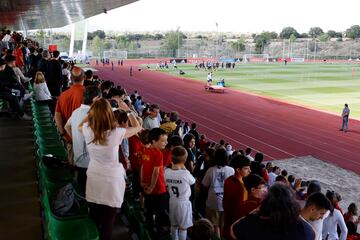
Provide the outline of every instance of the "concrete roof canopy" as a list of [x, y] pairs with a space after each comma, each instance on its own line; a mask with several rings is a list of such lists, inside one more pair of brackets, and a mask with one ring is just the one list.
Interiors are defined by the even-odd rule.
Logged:
[[137, 1], [139, 0], [0, 0], [0, 26], [13, 30], [29, 30], [36, 29], [55, 28], [62, 27], [111, 10]]

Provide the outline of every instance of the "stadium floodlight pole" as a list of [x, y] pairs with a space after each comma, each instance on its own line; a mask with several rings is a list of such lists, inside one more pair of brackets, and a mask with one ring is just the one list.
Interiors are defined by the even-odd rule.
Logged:
[[317, 39], [315, 37], [314, 42], [315, 42], [314, 49], [314, 61], [313, 59], [314, 63], [316, 59], [316, 51], [317, 51], [316, 47], [316, 43]]
[[215, 46], [215, 58], [217, 58], [217, 52], [219, 41], [218, 25], [218, 24], [216, 21], [216, 27], [217, 35], [216, 33], [217, 40]]
[[308, 53], [309, 43], [309, 39], [307, 39], [306, 50], [306, 52], [305, 59], [308, 60]]
[[283, 61], [285, 57], [285, 46], [286, 42], [285, 44], [285, 39], [283, 39], [283, 46], [282, 57]]
[[178, 54], [176, 55], [181, 55], [179, 54], [180, 48], [179, 34], [180, 26], [177, 26], [177, 30], [178, 40], [178, 50], [177, 48], [178, 52], [177, 50]]
[[290, 53], [291, 49], [290, 51], [291, 45], [291, 40], [289, 37], [289, 41], [288, 54], [288, 58], [290, 58]]

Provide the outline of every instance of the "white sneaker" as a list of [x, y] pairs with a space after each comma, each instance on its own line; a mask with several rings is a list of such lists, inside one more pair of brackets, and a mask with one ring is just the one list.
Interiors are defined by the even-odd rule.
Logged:
[[22, 120], [29, 121], [33, 120], [31, 119], [33, 118], [25, 113], [24, 114], [24, 115], [19, 118]]
[[23, 100], [25, 101], [30, 98], [33, 94], [33, 92], [28, 93], [24, 94]]

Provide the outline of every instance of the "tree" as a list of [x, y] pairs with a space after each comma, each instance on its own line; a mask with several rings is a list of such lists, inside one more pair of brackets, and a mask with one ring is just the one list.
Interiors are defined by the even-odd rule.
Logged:
[[237, 40], [238, 41], [232, 43], [231, 46], [233, 50], [237, 52], [241, 52], [245, 51], [246, 47], [245, 45], [245, 41], [242, 39], [241, 39]]
[[70, 38], [68, 36], [64, 35], [60, 38], [59, 39], [58, 43], [57, 41], [58, 49], [59, 51], [66, 52], [69, 50], [70, 42]]
[[299, 38], [309, 38], [309, 37], [308, 33], [304, 33], [300, 34]]
[[91, 46], [91, 48], [93, 52], [94, 56], [102, 57], [102, 54], [104, 50], [104, 44], [103, 40], [102, 40], [97, 36], [95, 36], [92, 41]]
[[118, 36], [115, 38], [116, 44], [118, 49], [128, 49], [128, 47], [130, 43], [130, 42], [126, 36], [120, 35], [122, 36]]
[[164, 38], [164, 36], [162, 34], [158, 33], [156, 33], [154, 37], [154, 40], [160, 40]]
[[329, 40], [330, 40], [330, 36], [326, 33], [324, 33], [320, 35], [319, 38], [320, 41], [325, 42]]
[[312, 38], [316, 38], [323, 34], [324, 33], [322, 29], [319, 27], [314, 27], [310, 28], [309, 32], [309, 36]]
[[291, 42], [295, 42], [297, 38], [295, 34], [291, 34], [289, 39], [290, 39]]
[[352, 26], [348, 29], [347, 29], [345, 33], [346, 37], [354, 39], [356, 38], [360, 38], [360, 26], [358, 25], [354, 25]]
[[285, 27], [281, 32], [279, 36], [280, 38], [285, 39], [289, 39], [292, 34], [294, 34], [296, 37], [297, 38], [301, 35], [292, 27]]
[[326, 33], [328, 34], [330, 38], [342, 38], [342, 33], [341, 32], [337, 32], [333, 30], [330, 30]]
[[104, 31], [102, 30], [96, 30], [96, 31], [88, 33], [88, 40], [93, 40], [95, 36], [97, 36], [101, 39], [105, 39], [106, 35]]
[[46, 34], [43, 30], [39, 30], [41, 31], [37, 31], [35, 34], [35, 37], [36, 41], [40, 43], [42, 45], [44, 45], [45, 44]]
[[255, 43], [255, 51], [260, 54], [262, 53], [266, 45], [267, 46], [269, 44], [272, 38], [272, 34], [269, 34], [269, 32], [264, 32], [259, 35], [256, 35], [254, 39]]
[[172, 57], [174, 57], [176, 56], [176, 52], [183, 44], [183, 39], [185, 35], [183, 33], [176, 31], [171, 31], [165, 34], [164, 44], [164, 48], [169, 51], [171, 52]]

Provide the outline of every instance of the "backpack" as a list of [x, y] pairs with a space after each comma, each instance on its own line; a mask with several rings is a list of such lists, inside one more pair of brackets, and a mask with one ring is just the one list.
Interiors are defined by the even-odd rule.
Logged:
[[67, 160], [62, 159], [57, 157], [50, 154], [49, 154], [42, 157], [42, 160], [45, 166], [50, 169], [55, 169], [67, 167], [71, 167], [70, 166]]
[[72, 216], [77, 215], [77, 214], [81, 207], [81, 204], [83, 204], [87, 201], [85, 199], [77, 194], [72, 183], [68, 183], [68, 184], [59, 189], [53, 196], [51, 207], [54, 214], [59, 217]]

